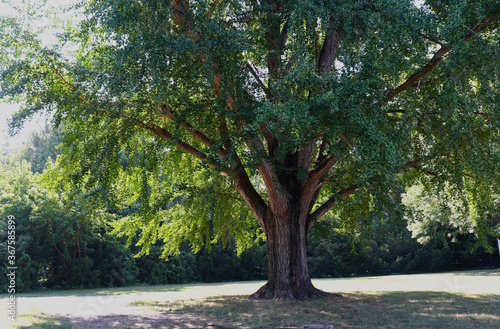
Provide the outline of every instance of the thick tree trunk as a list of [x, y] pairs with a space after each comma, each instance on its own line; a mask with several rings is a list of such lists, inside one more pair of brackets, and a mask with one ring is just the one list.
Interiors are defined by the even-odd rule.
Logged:
[[306, 248], [307, 244], [307, 228], [301, 219], [300, 213], [292, 209], [282, 216], [276, 216], [269, 212], [264, 220], [267, 243], [268, 259], [268, 282], [251, 296], [254, 298], [271, 299], [282, 300], [300, 300], [317, 298], [326, 296], [327, 294], [319, 290], [312, 285], [307, 262]]

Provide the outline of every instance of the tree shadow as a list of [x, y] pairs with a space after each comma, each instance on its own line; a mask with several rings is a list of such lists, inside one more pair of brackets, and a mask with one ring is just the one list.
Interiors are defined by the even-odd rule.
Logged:
[[147, 316], [124, 314], [120, 314], [101, 316], [92, 316], [88, 317], [74, 316], [65, 316], [41, 314], [32, 316], [33, 324], [16, 327], [19, 329], [47, 329], [51, 328], [70, 329], [105, 329], [109, 328], [132, 329], [138, 328], [145, 329], [182, 328], [191, 328], [194, 326], [197, 328], [202, 328], [206, 326], [206, 321], [198, 315], [159, 313], [155, 315], [148, 314]]
[[345, 294], [341, 297], [334, 297], [327, 299], [299, 302], [254, 301], [241, 296], [222, 297], [164, 302], [141, 302], [146, 315], [114, 315], [92, 318], [70, 317], [51, 317], [39, 318], [41, 325], [19, 328], [50, 328], [43, 323], [53, 323], [57, 320], [62, 324], [61, 328], [234, 328], [289, 327], [302, 328], [307, 325], [315, 324], [332, 325], [336, 328], [488, 328], [500, 328], [500, 295], [467, 295], [442, 292], [389, 292], [371, 294], [353, 293]]

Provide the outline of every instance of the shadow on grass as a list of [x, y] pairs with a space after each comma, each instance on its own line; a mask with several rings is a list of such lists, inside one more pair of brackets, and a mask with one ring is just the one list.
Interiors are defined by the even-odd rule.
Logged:
[[23, 326], [21, 325], [16, 327], [16, 329], [47, 329], [52, 328], [67, 329], [86, 328], [90, 329], [123, 328], [121, 329], [131, 328], [178, 328], [178, 326], [168, 318], [161, 315], [150, 317], [152, 316], [143, 316], [122, 314], [116, 315], [111, 315], [95, 317], [75, 317], [57, 316], [42, 314], [31, 316], [32, 324]]
[[389, 293], [365, 294], [353, 293], [330, 299], [302, 302], [253, 301], [243, 297], [214, 297], [202, 299], [167, 302], [138, 302], [133, 305], [143, 307], [147, 316], [111, 316], [87, 319], [73, 317], [67, 318], [45, 318], [37, 325], [18, 328], [57, 328], [57, 326], [44, 326], [44, 323], [59, 321], [63, 328], [233, 328], [259, 328], [263, 326], [277, 326], [300, 327], [310, 324], [334, 325], [335, 328], [485, 328], [500, 328], [500, 295], [466, 295], [438, 292], [387, 292]]

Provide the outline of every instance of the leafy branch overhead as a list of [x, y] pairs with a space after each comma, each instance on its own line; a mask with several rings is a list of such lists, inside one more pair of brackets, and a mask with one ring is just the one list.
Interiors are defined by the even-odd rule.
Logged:
[[[376, 202], [398, 189], [396, 181], [402, 177], [408, 185], [422, 178], [440, 186], [450, 184], [467, 194], [473, 208], [488, 213], [498, 192], [499, 129], [500, 5], [499, 1], [427, 1], [418, 7], [414, 1], [385, 0], [375, 1], [290, 1], [172, 0], [168, 2], [94, 0], [76, 6], [83, 20], [76, 26], [67, 29], [62, 38], [68, 47], [43, 47], [38, 38], [10, 17], [2, 20], [2, 96], [25, 104], [12, 123], [13, 128], [37, 111], [52, 109], [55, 124], [62, 124], [65, 143], [62, 159], [72, 178], [89, 188], [110, 193], [126, 189], [133, 196], [131, 185], [121, 183], [138, 168], [143, 168], [141, 204], [149, 205], [145, 222], [124, 223], [121, 228], [134, 232], [141, 227], [146, 242], [162, 238], [172, 241], [173, 253], [185, 237], [194, 244], [211, 242], [216, 235], [212, 224], [190, 218], [191, 213], [207, 218], [218, 212], [221, 231], [232, 231], [247, 237], [256, 232], [251, 217], [255, 218], [268, 242], [270, 280], [260, 293], [270, 298], [314, 297], [313, 288], [304, 293], [285, 291], [281, 283], [305, 279], [290, 285], [309, 287], [305, 253], [305, 237], [312, 226], [328, 212], [339, 218], [344, 201], [360, 202], [372, 217]], [[189, 193], [182, 188], [189, 185], [211, 193]], [[156, 204], [169, 191], [170, 204]], [[359, 213], [350, 219], [356, 223]]]

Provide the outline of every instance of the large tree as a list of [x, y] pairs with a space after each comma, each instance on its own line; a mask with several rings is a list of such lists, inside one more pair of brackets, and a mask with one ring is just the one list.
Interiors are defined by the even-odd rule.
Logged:
[[[324, 295], [311, 284], [306, 255], [306, 238], [313, 225], [328, 212], [345, 215], [343, 206], [375, 209], [384, 196], [397, 192], [396, 178], [409, 171], [408, 179], [427, 174], [437, 186], [440, 181], [470, 191], [468, 199], [486, 210], [498, 185], [500, 114], [500, 57], [500, 1], [470, 1], [354, 0], [199, 0], [91, 0], [77, 6], [79, 24], [68, 27], [57, 45], [47, 45], [26, 28], [36, 8], [2, 20], [2, 96], [25, 104], [12, 120], [13, 131], [33, 113], [51, 108], [55, 125], [62, 124], [64, 167], [79, 187], [108, 199], [111, 194], [136, 203], [139, 213], [150, 221], [129, 220], [122, 228], [142, 231], [141, 244], [161, 238], [176, 246], [184, 239], [209, 242], [231, 230], [244, 235], [255, 229], [241, 205], [245, 205], [266, 236], [269, 269], [268, 282], [253, 296], [278, 299], [305, 299]], [[180, 204], [205, 215], [205, 219], [192, 219], [196, 214], [179, 210]]]

